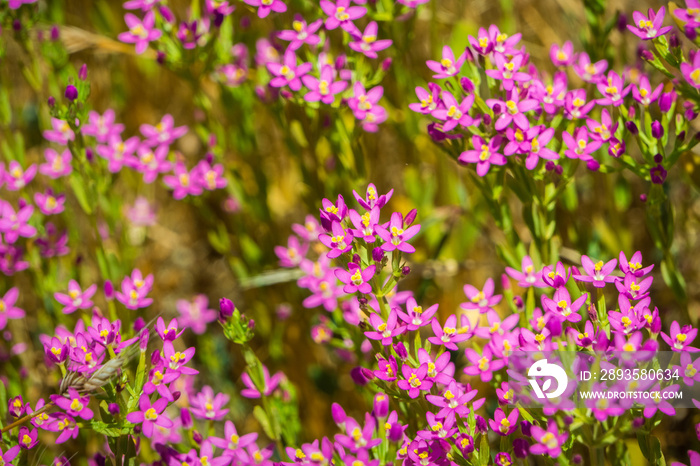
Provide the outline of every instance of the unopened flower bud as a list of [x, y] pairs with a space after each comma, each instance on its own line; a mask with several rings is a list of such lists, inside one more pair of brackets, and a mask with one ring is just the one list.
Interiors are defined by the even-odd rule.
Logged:
[[53, 96], [49, 96], [47, 103], [50, 108], [54, 108], [56, 103], [56, 101], [54, 97]]
[[87, 147], [85, 152], [86, 160], [90, 163], [92, 163], [93, 162], [95, 158], [93, 149], [91, 147]]
[[408, 352], [403, 342], [397, 342], [397, 343], [393, 345], [393, 348], [397, 354], [399, 358], [403, 361], [407, 359], [408, 357]]
[[652, 124], [651, 126], [652, 136], [657, 139], [661, 139], [663, 137], [664, 133], [664, 128], [661, 122], [657, 120], [655, 120]]
[[583, 465], [583, 458], [581, 454], [574, 454], [572, 458], [572, 464], [577, 466], [582, 465]]
[[83, 64], [79, 70], [78, 77], [81, 81], [85, 81], [87, 78], [87, 65], [85, 64]]
[[401, 270], [401, 272], [404, 277], [409, 275], [411, 271], [410, 267], [408, 266], [404, 266]]
[[96, 466], [105, 466], [106, 464], [106, 457], [102, 454], [98, 452], [93, 457], [94, 463], [95, 461]]
[[462, 88], [465, 92], [469, 94], [473, 93], [475, 89], [475, 85], [474, 84], [470, 79], [466, 77], [462, 77], [460, 80], [460, 84]]
[[417, 214], [417, 210], [415, 208], [413, 209], [407, 213], [403, 220], [404, 225], [407, 227], [411, 225], [412, 225], [416, 218]]
[[219, 304], [220, 304], [219, 319], [222, 323], [227, 321], [233, 314], [235, 307], [233, 303], [230, 299], [223, 297], [225, 298], [221, 298]]
[[367, 384], [370, 380], [366, 378], [364, 372], [363, 374], [362, 368], [358, 366], [354, 368], [350, 371], [350, 375], [354, 383], [359, 386], [363, 386]]
[[202, 434], [200, 433], [196, 430], [194, 430], [192, 434], [193, 441], [198, 444], [202, 444], [201, 443], [203, 440]]
[[15, 19], [12, 23], [12, 25], [13, 31], [18, 32], [22, 30], [22, 25], [20, 21], [21, 20]]
[[476, 414], [475, 419], [475, 431], [478, 433], [487, 433], [488, 431], [488, 426], [487, 421], [481, 416]]
[[516, 308], [517, 312], [522, 312], [524, 309], [524, 302], [521, 296], [517, 295], [519, 296], [514, 296], [512, 301]]
[[513, 452], [516, 458], [522, 459], [527, 457], [529, 452], [529, 445], [528, 441], [522, 438], [518, 438], [513, 441]]
[[182, 391], [174, 391], [172, 394], [173, 398], [173, 402], [175, 402], [180, 399], [182, 393], [180, 392]]
[[118, 404], [116, 403], [110, 403], [108, 406], [108, 412], [113, 416], [115, 416], [119, 414], [120, 412], [120, 408]]
[[563, 166], [559, 165], [556, 165], [554, 169], [554, 172], [558, 175], [562, 175], [563, 171]]
[[331, 413], [335, 423], [342, 430], [344, 430], [344, 427], [347, 416], [343, 408], [337, 403], [333, 403], [331, 409]]
[[597, 171], [600, 167], [600, 163], [597, 161], [593, 159], [592, 159], [587, 162], [587, 168], [592, 171]]
[[361, 263], [361, 259], [360, 255], [356, 253], [357, 254], [353, 254], [351, 261], [352, 262], [358, 265], [362, 264]]
[[141, 317], [137, 317], [134, 321], [132, 327], [135, 333], [137, 333], [141, 331], [146, 325], [144, 319]]
[[680, 46], [680, 42], [678, 36], [674, 33], [676, 32], [672, 32], [669, 36], [668, 40], [669, 42], [669, 47], [672, 48], [677, 48]]
[[142, 353], [143, 353], [147, 350], [149, 339], [149, 332], [147, 329], [143, 329], [140, 335], [139, 344], [139, 348]]
[[627, 28], [627, 23], [628, 19], [626, 14], [622, 12], [620, 12], [617, 21], [616, 26], [619, 32], [626, 32]]
[[697, 32], [695, 27], [693, 26], [689, 26], [687, 23], [684, 27], [684, 33], [689, 40], [695, 40], [697, 36]]
[[164, 52], [160, 51], [158, 51], [156, 57], [156, 61], [159, 65], [163, 65], [164, 64], [166, 59], [166, 55]]
[[389, 408], [389, 399], [387, 395], [383, 393], [377, 393], [374, 398], [373, 409], [372, 414], [376, 417], [382, 419], [386, 418], [388, 416]]
[[158, 350], [154, 350], [151, 355], [151, 363], [153, 366], [157, 365], [160, 361], [161, 360], [160, 351]]
[[182, 408], [180, 413], [180, 417], [181, 423], [183, 428], [188, 429], [192, 428], [193, 422], [192, 417], [190, 411], [186, 408]]
[[114, 287], [111, 281], [110, 280], [106, 280], [104, 284], [104, 293], [105, 297], [108, 301], [113, 300], [115, 295], [114, 291]]
[[142, 424], [138, 424], [133, 427], [133, 431], [135, 435], [139, 435], [142, 431]]
[[547, 161], [545, 164], [545, 170], [548, 171], [553, 171], [555, 167], [555, 163], [552, 161]]
[[492, 122], [492, 118], [491, 117], [488, 113], [484, 113], [481, 118], [485, 126], [489, 126]]
[[647, 201], [647, 195], [645, 194], [641, 194], [639, 197], [640, 201], [644, 203]]
[[663, 156], [660, 154], [656, 154], [653, 159], [655, 163], [660, 164], [663, 160]]
[[50, 33], [50, 38], [52, 41], [56, 41], [59, 39], [60, 35], [60, 33], [59, 29], [57, 25], [53, 25], [51, 28]]
[[654, 57], [653, 53], [646, 49], [642, 49], [639, 53], [639, 55], [643, 60], [648, 61], [654, 61]]
[[254, 330], [255, 326], [255, 321], [252, 319], [251, 318], [248, 322], [247, 326], [250, 331]]
[[638, 135], [639, 133], [636, 123], [630, 120], [625, 122], [625, 128], [633, 135]]
[[644, 418], [642, 417], [635, 417], [632, 422], [632, 425], [633, 429], [640, 429], [644, 424]]
[[521, 430], [524, 436], [531, 436], [531, 429], [532, 425], [533, 424], [528, 421], [524, 420], [520, 423]]
[[381, 247], [374, 247], [372, 251], [372, 259], [376, 262], [380, 262], [384, 259], [385, 255], [384, 250], [381, 249]]
[[76, 100], [78, 96], [78, 92], [77, 88], [73, 85], [72, 84], [67, 86], [64, 95], [70, 102], [72, 102]]
[[385, 72], [389, 70], [392, 64], [392, 58], [390, 57], [382, 61], [381, 66], [382, 71]]

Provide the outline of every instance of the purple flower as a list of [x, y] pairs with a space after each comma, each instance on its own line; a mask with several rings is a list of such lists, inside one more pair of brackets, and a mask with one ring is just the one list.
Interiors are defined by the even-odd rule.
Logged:
[[578, 127], [573, 136], [566, 131], [563, 132], [562, 137], [567, 149], [564, 153], [568, 157], [572, 159], [579, 159], [584, 161], [593, 160], [592, 153], [599, 149], [602, 145], [602, 141], [598, 140], [589, 141], [587, 127]]
[[444, 327], [441, 327], [437, 318], [433, 319], [431, 324], [434, 336], [427, 339], [434, 345], [444, 345], [448, 350], [456, 351], [458, 348], [456, 344], [469, 339], [471, 335], [460, 331], [463, 330], [457, 327], [457, 316], [452, 313], [447, 319]]
[[89, 403], [89, 396], [81, 396], [75, 388], [69, 386], [68, 391], [68, 398], [58, 395], [52, 395], [51, 399], [58, 407], [66, 411], [67, 414], [73, 417], [79, 417], [85, 420], [89, 420], [93, 418], [94, 414], [92, 410], [87, 406]]
[[457, 75], [466, 59], [466, 52], [463, 53], [456, 59], [453, 52], [449, 46], [445, 45], [442, 50], [442, 59], [438, 62], [429, 59], [426, 63], [429, 69], [436, 73], [432, 78], [439, 79], [445, 79]]
[[660, 84], [652, 91], [648, 77], [646, 75], [642, 75], [638, 84], [633, 84], [632, 89], [633, 98], [646, 107], [657, 100], [659, 97], [663, 88], [663, 84]]
[[[158, 174], [169, 172], [172, 167], [171, 163], [166, 160], [168, 155], [168, 145], [161, 145], [155, 148], [155, 152], [148, 144], [141, 144], [137, 150], [138, 158], [134, 160], [132, 164], [135, 169], [143, 174], [143, 179], [145, 183], [152, 183], [157, 178]], [[134, 157], [130, 155], [127, 157], [131, 158]]]
[[69, 141], [73, 141], [75, 138], [75, 134], [68, 123], [66, 121], [51, 117], [52, 130], [47, 130], [43, 132], [43, 136], [47, 141], [54, 142], [60, 145], [66, 145]]
[[660, 163], [658, 165], [650, 169], [650, 179], [653, 184], [663, 184], [666, 178], [667, 174], [667, 169], [666, 171]]
[[561, 66], [568, 66], [572, 65], [575, 57], [573, 51], [573, 45], [571, 41], [567, 41], [561, 48], [558, 44], [552, 44], [550, 51], [550, 58], [553, 64], [558, 67]]
[[572, 303], [569, 293], [566, 288], [562, 286], [556, 290], [553, 296], [553, 300], [542, 294], [542, 306], [546, 310], [564, 318], [564, 320], [574, 323], [581, 321], [582, 317], [578, 312], [588, 298], [588, 294], [584, 293]]
[[161, 37], [162, 31], [155, 29], [155, 16], [153, 11], [148, 11], [142, 20], [130, 13], [125, 14], [124, 20], [130, 31], [119, 34], [118, 39], [125, 43], [131, 43], [135, 44], [135, 50], [137, 54], [143, 53], [146, 49], [151, 41], [154, 41]]
[[38, 444], [38, 430], [35, 428], [30, 429], [25, 426], [19, 427], [18, 436], [18, 441], [19, 447], [25, 450], [29, 450]]
[[63, 194], [54, 196], [52, 191], [49, 190], [45, 193], [35, 192], [34, 198], [35, 202], [42, 214], [47, 215], [53, 215], [58, 214], [64, 211], [65, 195]]
[[173, 422], [166, 415], [162, 414], [168, 404], [168, 400], [161, 398], [152, 403], [151, 402], [148, 395], [142, 394], [139, 400], [139, 411], [135, 411], [128, 414], [125, 418], [130, 422], [136, 424], [142, 424], [143, 434], [148, 438], [153, 437], [154, 426], [169, 428], [173, 426]]
[[547, 287], [546, 285], [542, 280], [542, 270], [536, 272], [534, 266], [533, 262], [529, 255], [522, 258], [521, 267], [522, 272], [506, 266], [506, 273], [512, 278], [519, 281], [518, 285], [524, 288], [527, 288], [533, 286], [539, 288]]
[[224, 438], [212, 437], [208, 437], [212, 444], [224, 450], [224, 456], [237, 456], [239, 449], [240, 449], [252, 444], [256, 441], [258, 434], [254, 432], [240, 436], [239, 435], [233, 422], [231, 421], [226, 421], [224, 428]]
[[[4, 174], [4, 180], [7, 184], [7, 189], [11, 191], [17, 191], [25, 187], [28, 183], [32, 181], [36, 174], [37, 169], [36, 165], [29, 166], [25, 171], [17, 161], [13, 160], [9, 162], [8, 170]], [[2, 173], [1, 169], [0, 173]]]
[[348, 266], [348, 270], [340, 269], [336, 269], [334, 273], [339, 280], [345, 284], [343, 291], [346, 293], [354, 293], [358, 291], [364, 294], [371, 294], [372, 288], [369, 282], [375, 275], [376, 267], [375, 265], [371, 265], [364, 269], [361, 268], [361, 266], [351, 262]]
[[106, 143], [111, 137], [119, 137], [124, 129], [124, 124], [114, 124], [115, 117], [115, 113], [113, 109], [107, 109], [102, 116], [96, 111], [90, 111], [88, 118], [88, 123], [84, 125], [81, 129], [82, 134], [92, 136], [96, 138], [97, 142], [102, 143]]
[[334, 73], [333, 68], [329, 65], [324, 65], [321, 70], [320, 79], [314, 77], [309, 75], [305, 75], [301, 78], [303, 83], [310, 90], [303, 98], [308, 102], [313, 102], [320, 101], [325, 104], [332, 104], [335, 98], [335, 95], [345, 90], [348, 84], [346, 80], [334, 81]]
[[90, 286], [83, 291], [77, 281], [70, 279], [68, 287], [68, 294], [60, 293], [54, 293], [54, 297], [58, 302], [64, 306], [62, 312], [65, 314], [69, 314], [74, 312], [79, 309], [87, 309], [92, 307], [93, 303], [90, 299], [95, 293], [97, 289], [96, 283]]
[[432, 318], [438, 309], [438, 304], [435, 304], [424, 310], [422, 306], [418, 306], [415, 298], [412, 296], [406, 300], [406, 314], [400, 310], [397, 311], [399, 316], [407, 325], [407, 330], [412, 331], [416, 330], [432, 321]]
[[47, 148], [44, 153], [46, 159], [46, 163], [39, 165], [39, 172], [53, 179], [55, 179], [69, 175], [72, 171], [71, 161], [72, 157], [70, 150], [66, 149], [59, 155], [54, 149]]
[[397, 250], [408, 253], [415, 253], [415, 248], [406, 242], [418, 233], [420, 229], [420, 225], [412, 225], [404, 230], [403, 225], [403, 220], [402, 215], [398, 212], [394, 212], [391, 217], [388, 227], [379, 225], [375, 229], [378, 236], [386, 242], [380, 247], [385, 251], [390, 251]]
[[180, 300], [176, 301], [176, 307], [180, 315], [179, 323], [185, 328], [190, 328], [196, 334], [203, 334], [206, 330], [207, 324], [216, 320], [218, 316], [218, 312], [213, 309], [208, 308], [208, 299], [205, 295], [201, 294], [194, 297], [192, 301]]
[[700, 350], [690, 346], [690, 345], [697, 336], [698, 330], [689, 325], [686, 325], [681, 328], [678, 322], [674, 321], [671, 325], [669, 335], [661, 331], [661, 338], [676, 352], [684, 351], [696, 352]]
[[176, 318], [172, 319], [166, 328], [164, 321], [162, 317], [158, 317], [155, 327], [156, 331], [163, 341], [173, 341], [179, 337], [184, 331], [184, 328], [178, 332], [178, 322]]
[[302, 86], [302, 77], [312, 70], [312, 64], [307, 62], [297, 65], [297, 57], [293, 50], [290, 46], [284, 55], [283, 63], [268, 62], [266, 65], [271, 74], [275, 76], [270, 82], [271, 87], [283, 87], [287, 85], [294, 91], [299, 91]]
[[19, 290], [15, 287], [8, 289], [3, 298], [0, 298], [0, 330], [3, 330], [7, 325], [7, 319], [20, 319], [24, 318], [25, 314], [24, 310], [21, 309], [15, 305], [19, 296]]
[[568, 119], [578, 119], [584, 117], [595, 105], [596, 101], [586, 102], [587, 95], [585, 89], [578, 89], [567, 92], [564, 101], [564, 111]]
[[627, 28], [634, 34], [644, 40], [650, 40], [666, 34], [673, 29], [671, 26], [662, 27], [665, 14], [665, 7], [661, 7], [656, 14], [651, 7], [648, 11], [648, 17], [637, 11], [633, 11], [633, 18], [635, 26], [627, 25]]
[[[263, 387], [260, 387], [265, 396], [270, 396], [278, 386], [283, 376], [282, 372], [278, 372], [271, 377], [266, 366], [263, 365]], [[248, 373], [243, 373], [241, 376], [241, 380], [247, 388], [240, 391], [241, 395], [247, 398], [260, 398], [261, 395], [258, 387], [256, 387]]]
[[131, 158], [132, 154], [136, 151], [139, 146], [140, 142], [138, 137], [133, 137], [123, 141], [117, 133], [109, 137], [107, 145], [98, 145], [96, 148], [97, 154], [101, 157], [109, 161], [108, 168], [111, 173], [116, 173], [120, 171], [125, 162]]
[[53, 413], [50, 417], [54, 420], [44, 427], [47, 430], [59, 433], [55, 443], [59, 444], [63, 443], [71, 439], [77, 438], [79, 432], [79, 428], [74, 418], [71, 416], [61, 413]]
[[356, 118], [362, 120], [366, 118], [368, 112], [371, 112], [383, 95], [383, 86], [377, 86], [367, 91], [365, 89], [361, 82], [357, 81], [353, 88], [354, 96], [348, 100], [348, 105], [353, 111]]
[[[20, 446], [16, 444], [16, 446], [9, 448], [5, 451], [0, 448], [0, 463], [1, 463], [7, 466], [12, 466], [11, 462], [16, 458], [20, 451]], [[21, 4], [21, 0], [11, 0], [11, 8], [14, 1], [16, 10]]]
[[625, 96], [631, 91], [631, 84], [624, 88], [624, 81], [618, 74], [611, 70], [608, 75], [606, 80], [600, 80], [597, 84], [597, 90], [605, 97], [596, 101], [600, 105], [612, 105], [617, 107], [621, 105]]
[[513, 122], [520, 128], [524, 130], [529, 129], [530, 125], [529, 121], [524, 113], [539, 107], [539, 101], [532, 99], [528, 99], [520, 100], [518, 89], [514, 89], [509, 92], [510, 97], [507, 101], [503, 101], [495, 99], [489, 99], [485, 102], [493, 109], [496, 105], [500, 106], [502, 112], [496, 120], [494, 127], [497, 131], [502, 131]]
[[222, 164], [216, 164], [212, 166], [206, 159], [201, 161], [193, 168], [192, 172], [197, 184], [204, 188], [204, 189], [212, 191], [216, 189], [222, 189], [226, 187], [228, 183], [226, 178], [223, 176], [224, 168]]
[[494, 43], [491, 39], [488, 32], [482, 27], [478, 29], [477, 39], [470, 35], [468, 39], [471, 46], [478, 54], [482, 55], [486, 55], [490, 53], [494, 46]]
[[391, 46], [392, 42], [391, 40], [377, 40], [377, 33], [378, 29], [376, 21], [372, 21], [367, 26], [361, 36], [355, 36], [356, 41], [348, 43], [349, 47], [354, 51], [362, 53], [369, 58], [375, 59], [378, 58], [377, 52], [385, 49]]
[[532, 79], [528, 73], [518, 71], [521, 67], [525, 57], [521, 54], [513, 55], [509, 60], [504, 54], [496, 54], [494, 59], [496, 67], [496, 69], [486, 70], [486, 74], [494, 79], [502, 81], [503, 87], [506, 91], [511, 91], [513, 88], [516, 82], [526, 82]]
[[331, 225], [331, 230], [330, 234], [320, 234], [318, 237], [319, 241], [327, 247], [331, 249], [327, 254], [327, 257], [331, 259], [339, 257], [342, 254], [351, 250], [352, 249], [353, 233], [351, 229], [345, 230], [338, 221], [333, 221]]
[[595, 139], [601, 141], [606, 142], [613, 138], [613, 136], [618, 126], [617, 122], [613, 125], [612, 119], [608, 110], [604, 108], [601, 112], [601, 123], [590, 118], [587, 119], [586, 123], [590, 131], [590, 135]]
[[444, 107], [439, 107], [432, 112], [433, 117], [444, 122], [441, 129], [446, 132], [450, 131], [459, 125], [465, 128], [473, 124], [473, 120], [468, 113], [474, 103], [475, 97], [473, 93], [458, 103], [452, 94], [447, 91], [443, 91], [442, 95], [442, 99]]
[[121, 292], [116, 292], [116, 299], [126, 307], [133, 310], [149, 306], [154, 301], [150, 298], [145, 297], [151, 290], [153, 283], [153, 275], [149, 274], [145, 279], [139, 269], [134, 269], [131, 275], [124, 278], [121, 284]]
[[583, 254], [581, 261], [585, 274], [573, 274], [573, 278], [578, 281], [593, 283], [595, 287], [600, 288], [604, 287], [606, 283], [614, 283], [619, 277], [609, 275], [614, 271], [617, 264], [617, 259], [613, 259], [606, 263], [599, 261], [595, 263], [587, 256]]
[[311, 46], [315, 46], [319, 44], [320, 40], [319, 36], [314, 33], [322, 26], [323, 20], [319, 19], [307, 25], [306, 21], [297, 13], [292, 24], [292, 30], [284, 30], [277, 33], [277, 37], [282, 40], [291, 41], [287, 49], [293, 51], [301, 47], [305, 43]]
[[642, 259], [642, 255], [640, 251], [635, 252], [628, 261], [623, 251], [621, 251], [619, 257], [619, 266], [622, 272], [626, 274], [631, 274], [637, 277], [641, 277], [648, 274], [654, 269], [654, 264], [653, 264], [644, 268], [641, 263]]
[[457, 160], [462, 163], [477, 163], [476, 171], [479, 176], [485, 176], [488, 172], [492, 164], [497, 165], [505, 165], [507, 161], [505, 156], [497, 151], [501, 148], [502, 136], [495, 136], [487, 142], [478, 135], [472, 135], [472, 142], [473, 150], [463, 151]]
[[544, 126], [531, 127], [526, 133], [525, 138], [529, 141], [526, 144], [527, 149], [523, 152], [527, 155], [525, 163], [527, 169], [531, 170], [535, 169], [540, 157], [547, 160], [555, 160], [559, 158], [559, 154], [545, 147], [554, 136], [555, 131], [554, 128], [548, 128], [543, 130]]
[[422, 364], [417, 368], [412, 368], [407, 364], [402, 364], [401, 371], [404, 379], [398, 381], [397, 383], [399, 388], [403, 390], [407, 390], [410, 398], [417, 398], [421, 391], [429, 391], [434, 383], [426, 379], [428, 368], [427, 364]]
[[392, 308], [386, 321], [386, 322], [376, 313], [369, 314], [369, 322], [376, 331], [368, 331], [364, 332], [365, 336], [373, 340], [381, 340], [382, 345], [389, 346], [393, 343], [393, 337], [405, 333], [406, 327], [397, 325], [398, 315], [396, 310]]
[[430, 92], [421, 87], [416, 87], [415, 90], [418, 98], [421, 102], [409, 104], [409, 108], [414, 112], [426, 114], [431, 113], [435, 110], [441, 101], [439, 97], [441, 89], [436, 84], [430, 83], [429, 86]]
[[272, 10], [277, 13], [282, 13], [287, 11], [287, 5], [283, 1], [279, 0], [243, 0], [247, 4], [258, 8], [258, 13], [259, 18], [264, 18], [268, 16]]
[[170, 188], [173, 189], [173, 198], [179, 200], [189, 195], [197, 196], [202, 193], [202, 188], [197, 181], [197, 174], [193, 169], [192, 173], [188, 171], [184, 163], [179, 162], [174, 165], [173, 171], [173, 175], [168, 175], [163, 178], [164, 183]]
[[326, 29], [331, 30], [335, 29], [339, 26], [347, 32], [358, 34], [359, 31], [352, 21], [362, 17], [366, 14], [367, 10], [363, 7], [357, 6], [350, 6], [350, 0], [339, 0], [335, 3], [328, 0], [320, 0], [320, 6], [323, 11], [328, 17], [325, 22]]
[[518, 409], [513, 409], [507, 417], [501, 408], [497, 408], [494, 414], [494, 419], [489, 419], [489, 425], [494, 432], [502, 436], [507, 436], [514, 432], [518, 427], [518, 423], [519, 413]]
[[214, 394], [213, 389], [209, 386], [204, 386], [201, 392], [190, 398], [191, 408], [192, 414], [201, 419], [212, 420], [221, 420], [229, 411], [229, 409], [222, 408], [229, 402], [230, 397], [223, 393]]
[[351, 230], [353, 237], [357, 237], [369, 243], [375, 242], [375, 227], [378, 223], [380, 215], [380, 211], [378, 207], [376, 207], [361, 215], [353, 209], [350, 209], [349, 216], [351, 221], [355, 227], [355, 229]]
[[472, 365], [464, 368], [464, 373], [468, 375], [479, 375], [483, 382], [488, 382], [492, 379], [494, 371], [498, 371], [506, 365], [503, 359], [493, 359], [494, 354], [490, 348], [487, 346], [483, 348], [483, 355], [481, 355], [471, 348], [466, 348], [465, 353], [466, 357]]
[[606, 60], [601, 60], [595, 63], [591, 63], [589, 55], [585, 52], [580, 52], [577, 63], [573, 65], [573, 69], [580, 78], [589, 83], [597, 83], [602, 78], [603, 73], [607, 70], [608, 64]]
[[159, 123], [154, 126], [143, 124], [139, 127], [140, 131], [146, 139], [145, 143], [153, 147], [161, 145], [170, 145], [177, 139], [181, 137], [187, 133], [188, 127], [186, 126], [174, 127], [174, 118], [169, 114], [165, 114]]
[[4, 235], [4, 240], [9, 244], [15, 243], [19, 237], [31, 238], [35, 236], [37, 232], [36, 228], [28, 224], [28, 222], [32, 215], [35, 207], [31, 205], [25, 205], [16, 212], [9, 202], [0, 200], [0, 230]]
[[171, 341], [166, 340], [163, 344], [163, 360], [167, 365], [168, 369], [174, 371], [178, 371], [183, 374], [198, 374], [197, 370], [185, 366], [193, 356], [195, 353], [195, 348], [191, 347], [181, 352], [179, 351], [175, 351], [174, 347]]
[[531, 426], [531, 433], [533, 438], [537, 443], [531, 446], [529, 450], [531, 454], [537, 455], [546, 454], [553, 458], [557, 457], [562, 453], [561, 446], [564, 444], [568, 437], [568, 433], [566, 432], [560, 434], [555, 420], [550, 419], [546, 430], [536, 425]]

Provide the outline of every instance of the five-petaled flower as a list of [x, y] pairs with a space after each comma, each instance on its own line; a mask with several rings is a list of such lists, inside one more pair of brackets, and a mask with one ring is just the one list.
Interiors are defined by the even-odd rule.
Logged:
[[139, 410], [127, 414], [126, 419], [130, 422], [136, 424], [142, 424], [143, 434], [148, 438], [152, 438], [155, 426], [169, 428], [173, 426], [173, 421], [166, 415], [163, 412], [167, 406], [168, 402], [165, 398], [161, 398], [152, 403], [147, 395], [143, 393], [139, 399]]

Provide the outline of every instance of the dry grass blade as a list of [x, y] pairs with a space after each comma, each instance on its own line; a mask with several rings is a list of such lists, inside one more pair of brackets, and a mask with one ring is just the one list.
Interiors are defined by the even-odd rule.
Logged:
[[[122, 43], [101, 35], [92, 33], [80, 28], [68, 26], [63, 26], [60, 30], [60, 36], [67, 50], [70, 54], [79, 52], [90, 48], [94, 48], [96, 53], [116, 53], [121, 54], [136, 55], [134, 47], [128, 44]], [[156, 52], [149, 49], [141, 55], [146, 58], [152, 59], [156, 59]]]

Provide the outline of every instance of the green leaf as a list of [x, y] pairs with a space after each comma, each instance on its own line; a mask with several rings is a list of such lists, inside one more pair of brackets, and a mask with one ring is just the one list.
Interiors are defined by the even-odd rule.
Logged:
[[261, 425], [266, 435], [270, 438], [275, 438], [274, 433], [272, 430], [268, 417], [264, 410], [259, 406], [255, 406], [253, 412], [255, 417]]
[[490, 459], [490, 452], [489, 448], [488, 439], [486, 435], [482, 435], [480, 443], [479, 452], [479, 463], [483, 466], [488, 466]]
[[77, 199], [79, 204], [85, 213], [89, 215], [92, 214], [92, 209], [88, 200], [87, 195], [85, 191], [85, 186], [82, 180], [80, 180], [78, 176], [74, 176], [70, 178], [70, 184]]
[[7, 411], [7, 396], [6, 389], [4, 384], [1, 380], [0, 383], [0, 420], [4, 419], [6, 415]]
[[103, 434], [109, 437], [118, 437], [132, 433], [133, 427], [115, 423], [109, 424], [99, 421], [94, 421], [91, 423], [91, 427], [95, 432]]

